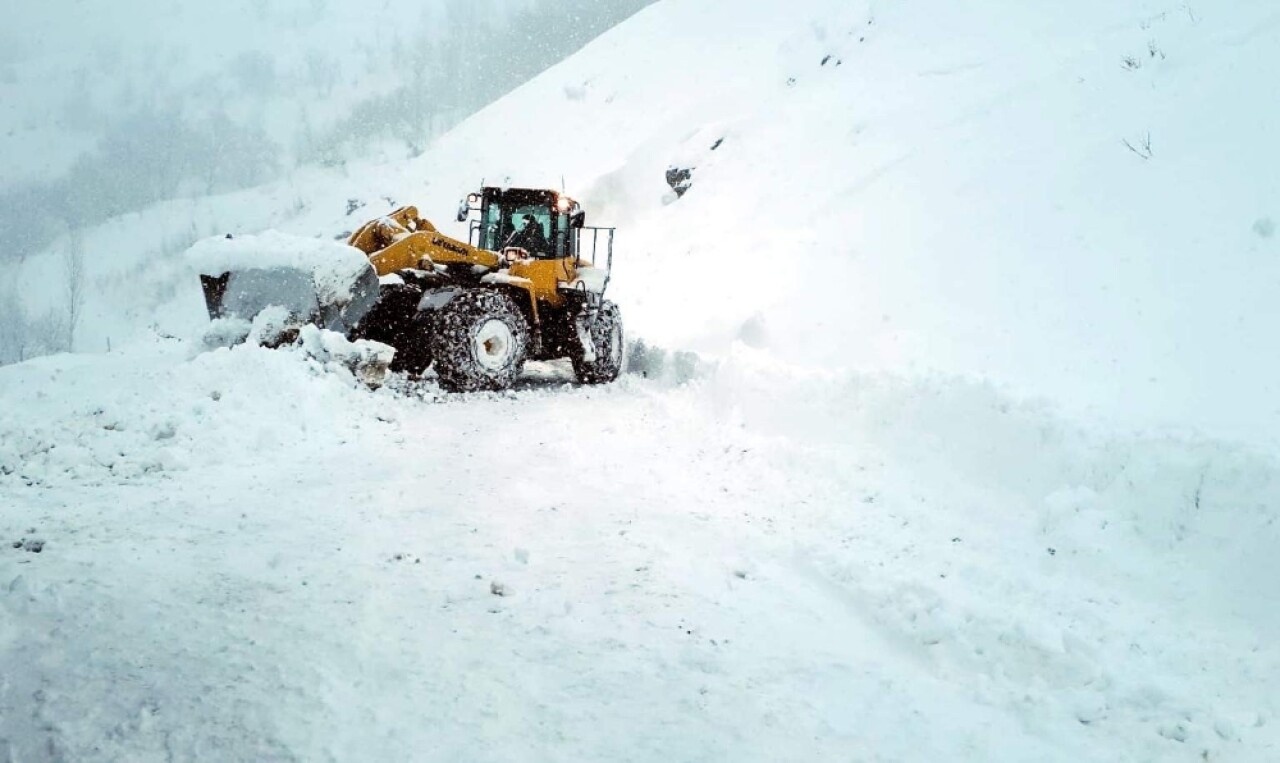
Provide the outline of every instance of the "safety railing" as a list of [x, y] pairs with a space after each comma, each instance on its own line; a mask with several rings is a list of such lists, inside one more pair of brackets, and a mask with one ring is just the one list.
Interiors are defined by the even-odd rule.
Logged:
[[584, 255], [586, 240], [586, 233], [590, 231], [591, 250], [590, 261], [593, 266], [600, 267], [600, 254], [603, 249], [605, 257], [605, 279], [600, 292], [601, 296], [607, 288], [612, 271], [613, 247], [616, 229], [611, 227], [593, 227], [585, 226], [578, 229], [579, 237], [575, 266], [580, 266]]

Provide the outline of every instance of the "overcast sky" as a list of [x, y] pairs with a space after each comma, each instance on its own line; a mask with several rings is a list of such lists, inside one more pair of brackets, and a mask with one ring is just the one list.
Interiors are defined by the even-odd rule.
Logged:
[[[565, 56], [652, 0], [267, 0], [104, 2], [96, 0], [65, 0], [54, 4], [10, 2], [0, 34], [0, 258], [27, 256], [45, 244], [52, 228], [92, 224], [164, 199], [221, 192], [266, 182], [305, 164], [332, 165], [376, 155], [413, 156], [453, 124]], [[51, 209], [75, 207], [71, 219], [45, 220]]]

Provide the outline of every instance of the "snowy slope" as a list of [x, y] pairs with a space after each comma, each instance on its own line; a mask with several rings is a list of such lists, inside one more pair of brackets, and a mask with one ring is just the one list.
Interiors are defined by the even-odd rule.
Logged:
[[[958, 9], [941, 2], [772, 4], [663, 0], [451, 133], [411, 163], [308, 170], [274, 186], [142, 210], [87, 233], [92, 293], [80, 342], [105, 354], [49, 357], [0, 370], [0, 759], [849, 760], [1274, 760], [1280, 752], [1274, 677], [1279, 671], [1280, 466], [1275, 447], [1277, 364], [1265, 341], [1274, 322], [1276, 186], [1257, 158], [1267, 155], [1280, 20], [1266, 3], [1243, 0], [1212, 8], [1095, 2]], [[561, 174], [596, 223], [621, 226], [615, 294], [634, 338], [703, 354], [692, 380], [664, 368], [599, 390], [568, 385], [564, 368], [537, 366], [512, 394], [445, 397], [430, 382], [366, 392], [345, 371], [292, 351], [196, 349], [204, 318], [194, 279], [175, 256], [198, 236], [271, 228], [332, 238], [395, 202], [414, 202], [445, 229], [459, 195], [481, 182], [559, 186]], [[28, 284], [55, 282], [63, 264], [57, 247], [19, 274]], [[676, 201], [662, 178], [668, 165], [695, 166], [693, 190]], [[1195, 426], [1248, 443], [1182, 431]]]
[[[459, 180], [509, 173], [521, 182], [594, 179], [590, 195], [603, 219], [623, 224], [628, 248], [618, 280], [637, 327], [657, 341], [715, 349], [755, 318], [774, 353], [809, 365], [945, 370], [980, 376], [1133, 422], [1193, 423], [1234, 435], [1273, 439], [1280, 428], [1280, 369], [1268, 347], [1277, 321], [1280, 258], [1270, 222], [1280, 214], [1280, 186], [1255, 160], [1269, 154], [1277, 119], [1275, 70], [1280, 28], [1271, 3], [1237, 2], [1208, 11], [1161, 4], [1084, 3], [1053, 9], [918, 3], [809, 2], [797, 5], [666, 3], [441, 141], [420, 166], [435, 181], [436, 167], [464, 168]], [[672, 163], [697, 166], [693, 192], [675, 204], [664, 205], [663, 170]], [[516, 116], [560, 100], [568, 118], [527, 123]], [[1149, 132], [1155, 155], [1144, 161], [1121, 143], [1140, 144]]]
[[[415, 202], [445, 228], [458, 197], [482, 181], [569, 187], [583, 197], [593, 221], [623, 226], [617, 290], [635, 332], [660, 343], [720, 353], [742, 332], [785, 359], [808, 365], [947, 372], [993, 379], [1018, 391], [1135, 424], [1195, 425], [1220, 434], [1276, 444], [1280, 368], [1269, 349], [1280, 269], [1274, 226], [1280, 215], [1280, 188], [1256, 158], [1267, 155], [1275, 122], [1276, 18], [1268, 2], [1243, 0], [1209, 10], [1155, 3], [1088, 3], [1067, 8], [957, 8], [927, 1], [866, 5], [814, 0], [796, 5], [666, 2], [650, 9], [446, 136], [413, 162], [301, 173], [285, 183], [225, 197], [172, 204], [104, 226], [86, 237], [95, 277], [129, 287], [113, 305], [88, 305], [79, 346], [93, 350], [157, 319], [141, 256], [176, 252], [201, 235], [274, 226], [305, 234], [337, 235], [393, 200]], [[669, 165], [696, 166], [693, 191], [675, 204], [662, 176]], [[56, 251], [29, 269], [31, 281], [55, 281], [62, 268]], [[1124, 145], [1141, 148], [1149, 134], [1153, 156], [1145, 160]], [[346, 215], [348, 198], [368, 204]]]

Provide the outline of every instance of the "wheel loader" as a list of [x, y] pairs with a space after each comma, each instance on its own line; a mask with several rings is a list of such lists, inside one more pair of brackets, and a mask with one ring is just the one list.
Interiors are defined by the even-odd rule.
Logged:
[[[604, 298], [611, 275], [615, 228], [587, 227], [581, 204], [566, 195], [552, 190], [486, 187], [462, 200], [456, 219], [470, 223], [466, 242], [443, 234], [409, 205], [367, 222], [352, 234], [347, 243], [368, 257], [369, 267], [341, 289], [310, 290], [297, 286], [307, 278], [278, 268], [248, 268], [201, 276], [209, 317], [251, 319], [266, 307], [284, 307], [298, 322], [313, 322], [355, 338], [379, 341], [397, 349], [390, 368], [418, 376], [433, 366], [441, 388], [456, 392], [506, 389], [513, 384], [526, 360], [570, 359], [577, 380], [585, 384], [609, 383], [619, 376], [623, 357], [622, 320], [616, 304]], [[314, 291], [345, 294], [341, 305]]]

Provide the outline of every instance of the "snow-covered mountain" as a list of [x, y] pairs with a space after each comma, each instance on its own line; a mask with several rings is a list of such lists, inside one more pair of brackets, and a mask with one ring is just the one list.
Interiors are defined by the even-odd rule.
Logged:
[[[1280, 366], [1268, 349], [1276, 315], [1278, 188], [1264, 164], [1277, 111], [1268, 93], [1275, 31], [1269, 3], [1241, 1], [1216, 10], [1097, 2], [1067, 9], [946, 8], [923, 2], [882, 5], [807, 3], [798, 7], [663, 3], [454, 130], [413, 161], [305, 173], [259, 190], [162, 206], [87, 233], [88, 258], [101, 273], [131, 272], [114, 293], [126, 304], [87, 308], [82, 349], [98, 349], [152, 319], [142, 257], [180, 249], [195, 236], [276, 226], [312, 235], [337, 235], [393, 200], [414, 201], [439, 223], [480, 180], [572, 187], [586, 200], [594, 220], [619, 224], [623, 237], [617, 284], [636, 334], [667, 344], [721, 351], [743, 328], [781, 357], [807, 365], [943, 372], [976, 376], [1131, 422], [1197, 425], [1218, 433], [1274, 442], [1280, 423]], [[669, 165], [695, 167], [692, 191], [676, 204], [663, 176]], [[33, 267], [33, 280], [59, 280], [56, 255]], [[348, 198], [367, 204], [346, 215]], [[140, 311], [120, 326], [118, 313]]]
[[[0, 371], [0, 500], [18, 509], [1, 514], [0, 595], [0, 751], [18, 759], [138, 759], [1273, 760], [1277, 749], [1276, 547], [1280, 547], [1280, 364], [1267, 343], [1278, 318], [1280, 189], [1265, 162], [1277, 116], [1280, 16], [1261, 0], [1201, 7], [1158, 3], [988, 4], [806, 0], [784, 4], [661, 0], [406, 160], [308, 168], [272, 185], [139, 209], [55, 244], [16, 274], [30, 310], [61, 306], [69, 251], [83, 250], [86, 296], [76, 341], [87, 354], [36, 359]], [[448, 233], [458, 197], [484, 182], [568, 187], [596, 222], [620, 227], [613, 292], [634, 340], [701, 356], [695, 367], [649, 366], [608, 389], [573, 388], [551, 367], [536, 367], [513, 395], [449, 398], [403, 383], [371, 394], [320, 356], [246, 348], [198, 352], [204, 306], [177, 254], [199, 236], [271, 228], [332, 239], [396, 203], [414, 202]], [[691, 188], [680, 197], [665, 182], [669, 168], [691, 169]]]

